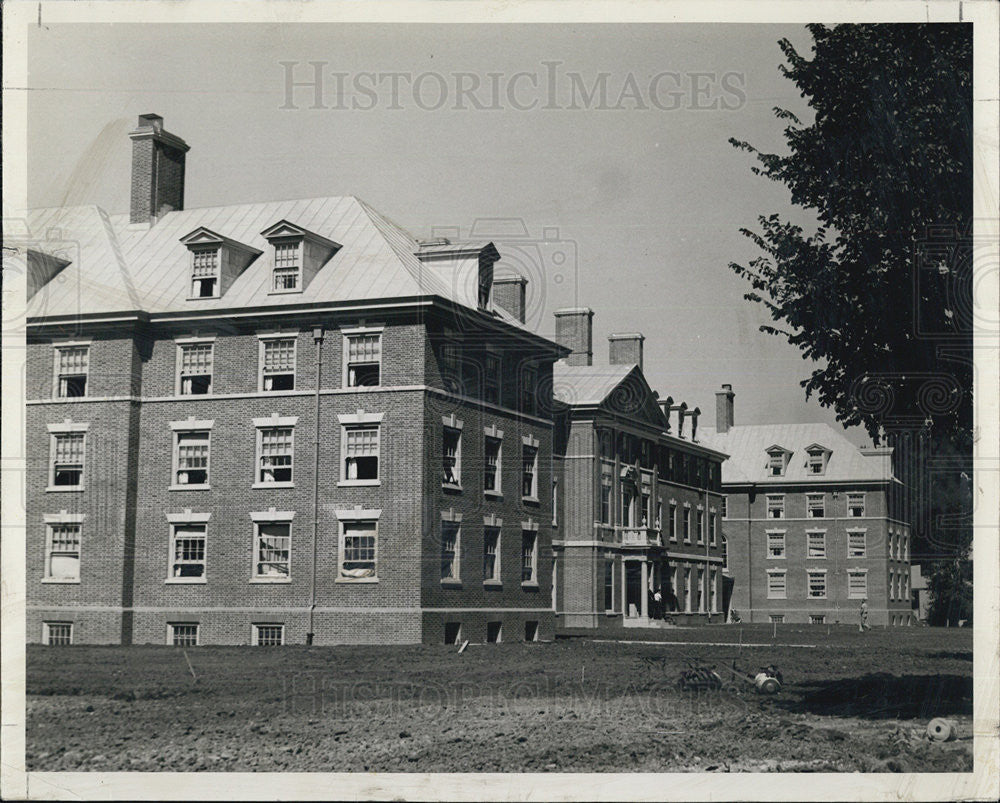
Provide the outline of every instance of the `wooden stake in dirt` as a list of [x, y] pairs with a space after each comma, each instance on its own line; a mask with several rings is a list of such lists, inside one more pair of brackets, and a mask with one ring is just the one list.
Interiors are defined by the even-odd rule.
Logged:
[[776, 631], [777, 621], [773, 622], [773, 633], [772, 638], [776, 638]]
[[197, 676], [188, 656], [186, 650], [182, 650], [188, 666], [193, 678], [195, 683], [197, 683]]

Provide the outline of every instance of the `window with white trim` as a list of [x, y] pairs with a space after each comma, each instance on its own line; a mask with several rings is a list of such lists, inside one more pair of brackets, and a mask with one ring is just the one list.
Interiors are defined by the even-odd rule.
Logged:
[[283, 624], [252, 624], [253, 636], [253, 643], [257, 646], [282, 646], [284, 643], [285, 627]]
[[902, 561], [910, 561], [910, 549], [909, 536], [907, 532], [902, 535]]
[[202, 523], [171, 523], [171, 559], [170, 578], [204, 578], [206, 573], [206, 541], [207, 525]]
[[291, 242], [274, 242], [274, 262], [272, 286], [272, 292], [295, 292], [300, 290], [301, 278], [301, 241]]
[[808, 580], [808, 598], [826, 598], [827, 594], [826, 575], [825, 570], [807, 570]]
[[768, 570], [767, 599], [783, 599], [787, 598], [786, 576], [786, 570]]
[[785, 617], [783, 614], [771, 614], [768, 618], [768, 622], [774, 624], [780, 624], [784, 623]]
[[344, 431], [345, 454], [344, 459], [344, 478], [348, 481], [373, 481], [379, 479], [380, 428], [378, 424], [372, 425], [345, 426]]
[[294, 390], [295, 386], [297, 338], [293, 337], [268, 337], [260, 339], [260, 391], [285, 391]]
[[848, 531], [848, 557], [853, 558], [862, 558], [866, 557], [866, 531], [862, 530], [860, 531]]
[[67, 488], [81, 488], [83, 484], [83, 478], [85, 455], [85, 432], [68, 432], [52, 433], [52, 453], [50, 487]]
[[767, 532], [767, 558], [772, 559], [782, 559], [786, 557], [785, 536], [785, 532]]
[[460, 522], [443, 520], [441, 524], [441, 580], [458, 581], [460, 577]]
[[208, 342], [178, 344], [178, 395], [204, 395], [211, 394], [213, 366], [213, 356], [214, 344]]
[[492, 527], [486, 526], [484, 530], [484, 555], [483, 574], [484, 582], [500, 582], [500, 547], [501, 531], [499, 527]]
[[551, 522], [553, 527], [558, 527], [558, 480], [553, 476], [551, 484], [552, 522]]
[[192, 280], [191, 298], [211, 298], [219, 296], [219, 260], [220, 248], [216, 247], [209, 248], [191, 248]]
[[673, 500], [669, 504], [668, 528], [669, 534], [669, 539], [672, 543], [677, 541], [677, 505]]
[[825, 494], [807, 494], [807, 518], [825, 518]]
[[199, 641], [199, 625], [196, 623], [168, 623], [168, 644], [175, 646], [188, 647], [193, 647], [198, 645]]
[[56, 370], [55, 395], [59, 398], [73, 398], [86, 396], [89, 370], [89, 353], [90, 347], [85, 345], [74, 345], [70, 346], [57, 346], [55, 350]]
[[538, 495], [538, 445], [522, 444], [522, 497], [529, 499], [537, 499]]
[[443, 485], [457, 488], [461, 488], [461, 441], [462, 429], [447, 426], [443, 426], [443, 445], [442, 456], [443, 466], [442, 481]]
[[253, 579], [286, 580], [290, 578], [290, 547], [291, 521], [261, 521], [254, 521], [254, 552]]
[[293, 427], [258, 427], [258, 484], [290, 484], [293, 480], [293, 465], [294, 443]]
[[339, 574], [340, 580], [355, 580], [377, 578], [377, 519], [366, 519], [364, 520], [341, 520], [341, 540]]
[[44, 574], [45, 580], [54, 580], [67, 582], [80, 580], [81, 546], [81, 524], [77, 522], [49, 522], [47, 526], [48, 533]]
[[175, 431], [174, 454], [174, 486], [193, 486], [204, 487], [209, 485], [210, 435], [210, 430], [200, 430], [196, 431]]
[[604, 563], [604, 607], [605, 611], [613, 611], [616, 606], [616, 574], [614, 560], [610, 558], [605, 558]]
[[365, 332], [346, 335], [346, 386], [351, 387], [364, 387], [379, 386], [381, 382], [381, 332]]
[[43, 642], [49, 646], [56, 646], [71, 645], [73, 640], [73, 624], [69, 622], [43, 622]]
[[492, 353], [486, 353], [484, 357], [484, 401], [497, 405], [501, 405], [502, 367], [502, 359], [500, 355]]
[[611, 524], [611, 508], [612, 482], [610, 477], [606, 475], [602, 475], [601, 483], [600, 510], [600, 522], [603, 524]]
[[703, 544], [705, 539], [704, 524], [704, 510], [700, 506], [697, 510], [696, 520], [697, 526], [697, 544]]
[[770, 476], [784, 476], [786, 467], [788, 455], [785, 451], [773, 451], [768, 453], [768, 466]]
[[683, 531], [684, 535], [683, 538], [685, 543], [691, 543], [691, 511], [689, 507], [685, 506], [682, 513], [683, 523]]
[[486, 436], [484, 451], [485, 456], [484, 467], [484, 492], [492, 494], [501, 494], [501, 474], [500, 465], [502, 440], [497, 437]]
[[807, 541], [807, 558], [815, 558], [819, 559], [826, 558], [826, 531], [807, 531], [806, 535]]
[[868, 595], [868, 576], [866, 570], [854, 569], [848, 569], [848, 597], [852, 599], [865, 599]]
[[823, 450], [812, 450], [808, 452], [807, 463], [807, 470], [810, 475], [821, 475], [825, 473], [827, 452]]
[[811, 614], [809, 618], [810, 625], [821, 625], [826, 623], [826, 616], [823, 614]]
[[718, 519], [715, 510], [710, 511], [710, 541], [712, 546], [716, 546], [718, 541]]
[[522, 584], [529, 583], [537, 583], [537, 532], [529, 530], [522, 530], [522, 563], [521, 580]]
[[849, 517], [865, 517], [865, 492], [858, 493], [847, 493], [847, 508]]
[[767, 518], [774, 519], [782, 519], [785, 515], [785, 497], [782, 493], [775, 495], [767, 495], [766, 499], [767, 507]]

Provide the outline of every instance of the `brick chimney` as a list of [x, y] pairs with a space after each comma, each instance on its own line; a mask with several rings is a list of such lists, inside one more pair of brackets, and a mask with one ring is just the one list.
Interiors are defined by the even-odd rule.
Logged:
[[682, 401], [679, 405], [671, 406], [671, 411], [677, 411], [678, 415], [678, 428], [677, 437], [684, 438], [684, 421], [687, 409], [687, 403]]
[[716, 392], [716, 431], [719, 433], [726, 433], [734, 424], [734, 394], [731, 384], [722, 384], [722, 390]]
[[566, 358], [567, 364], [577, 366], [583, 365], [588, 366], [593, 365], [592, 336], [592, 321], [594, 313], [590, 308], [568, 308], [555, 311], [556, 324], [555, 341], [566, 348], [571, 349], [572, 353]]
[[609, 365], [637, 365], [642, 371], [643, 363], [643, 348], [644, 336], [640, 333], [631, 333], [613, 334], [609, 335]]
[[130, 215], [130, 223], [155, 223], [157, 218], [173, 210], [183, 210], [184, 203], [185, 155], [190, 147], [181, 139], [163, 129], [163, 118], [154, 114], [139, 115], [137, 129], [129, 133], [133, 146]]
[[494, 304], [504, 309], [520, 322], [525, 324], [526, 292], [527, 278], [519, 275], [512, 275], [500, 276], [494, 275], [493, 282], [493, 298]]

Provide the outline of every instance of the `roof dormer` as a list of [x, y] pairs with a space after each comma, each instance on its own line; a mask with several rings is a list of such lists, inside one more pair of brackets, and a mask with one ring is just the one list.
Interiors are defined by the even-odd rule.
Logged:
[[833, 451], [817, 442], [805, 448], [807, 456], [806, 466], [807, 474], [811, 476], [820, 476], [825, 474], [828, 461]]
[[493, 311], [493, 293], [494, 263], [500, 259], [500, 255], [493, 243], [486, 241], [453, 243], [445, 237], [432, 240], [420, 242], [415, 255], [421, 263], [429, 268], [451, 287], [461, 290], [464, 304], [487, 313]]
[[236, 241], [203, 227], [198, 227], [180, 240], [191, 252], [191, 284], [189, 299], [218, 298], [225, 294], [229, 287], [262, 252], [250, 246]]
[[768, 477], [779, 477], [785, 475], [792, 452], [784, 447], [776, 444], [769, 447], [765, 450], [768, 456], [767, 473]]
[[319, 271], [334, 255], [341, 248], [340, 244], [293, 224], [286, 220], [281, 220], [260, 233], [267, 240], [272, 248], [272, 263], [268, 293], [298, 293], [304, 290]]

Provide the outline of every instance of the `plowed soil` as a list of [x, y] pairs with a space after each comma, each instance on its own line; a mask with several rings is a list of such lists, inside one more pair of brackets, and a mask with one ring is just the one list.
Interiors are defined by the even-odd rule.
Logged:
[[[590, 638], [559, 639], [556, 643], [471, 645], [461, 654], [446, 646], [225, 648], [221, 647], [29, 647], [27, 673], [27, 761], [29, 770], [250, 771], [729, 771], [963, 772], [972, 770], [972, 634], [970, 630], [894, 629], [861, 633], [845, 627], [790, 627], [716, 625], [702, 628], [628, 632], [633, 643], [598, 642]], [[781, 693], [766, 698], [726, 670], [735, 661], [746, 670], [776, 663], [785, 678]], [[680, 672], [690, 665], [714, 665], [727, 682], [720, 690], [682, 691], [675, 685]], [[959, 739], [941, 744], [925, 737], [927, 721], [942, 716], [957, 722]], [[643, 639], [681, 643], [636, 644]]]

